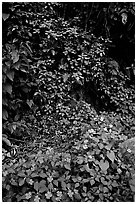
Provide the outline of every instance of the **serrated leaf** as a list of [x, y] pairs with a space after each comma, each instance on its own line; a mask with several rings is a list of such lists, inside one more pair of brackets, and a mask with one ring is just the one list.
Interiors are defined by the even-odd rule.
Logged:
[[102, 171], [106, 171], [109, 167], [109, 163], [106, 159], [106, 161], [100, 160], [99, 165]]
[[112, 151], [107, 151], [107, 156], [112, 162], [113, 163], [115, 159], [115, 155], [113, 151], [111, 150]]

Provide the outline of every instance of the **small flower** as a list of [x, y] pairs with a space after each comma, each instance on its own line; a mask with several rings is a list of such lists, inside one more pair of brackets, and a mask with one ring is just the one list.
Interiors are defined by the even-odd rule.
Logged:
[[60, 197], [56, 197], [56, 201], [60, 201], [61, 198]]
[[127, 152], [131, 153], [132, 152], [131, 149], [127, 149]]
[[83, 147], [83, 149], [88, 149], [88, 148], [87, 144], [84, 144]]
[[49, 199], [52, 197], [52, 193], [49, 191], [46, 193], [45, 194], [46, 198]]
[[87, 139], [85, 140], [84, 141], [85, 144], [89, 142]]
[[108, 131], [106, 127], [105, 126], [104, 130], [106, 133]]
[[89, 129], [88, 132], [91, 133], [95, 133], [94, 129]]
[[58, 197], [61, 197], [62, 196], [62, 192], [60, 191], [58, 191], [57, 194]]
[[31, 192], [27, 193], [26, 192], [25, 196], [27, 200], [31, 198], [32, 194]]
[[68, 192], [69, 197], [71, 197], [72, 198], [74, 193], [70, 190]]
[[114, 126], [111, 124], [108, 126], [111, 128]]
[[100, 119], [101, 123], [104, 119], [102, 116]]
[[39, 202], [40, 199], [38, 195], [36, 195], [34, 199], [34, 202]]
[[29, 181], [30, 186], [31, 185], [35, 182], [31, 179]]
[[78, 190], [76, 189], [74, 189], [75, 194], [78, 194]]
[[5, 176], [9, 173], [6, 171], [2, 173], [4, 174], [3, 175]]
[[91, 159], [93, 158], [92, 155], [88, 155], [88, 158]]
[[50, 182], [52, 182], [53, 179], [52, 176], [50, 176], [46, 179]]

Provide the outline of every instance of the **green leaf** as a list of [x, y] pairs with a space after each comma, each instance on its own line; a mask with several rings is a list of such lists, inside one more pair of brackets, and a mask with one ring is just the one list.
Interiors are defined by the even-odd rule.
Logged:
[[38, 175], [42, 178], [46, 178], [48, 176], [43, 172], [42, 172]]
[[115, 159], [115, 155], [113, 151], [111, 150], [112, 151], [107, 151], [107, 156], [113, 163]]
[[36, 182], [34, 184], [34, 188], [37, 192], [39, 189], [39, 184], [40, 183]]
[[58, 181], [56, 180], [54, 180], [53, 183], [55, 185], [58, 187]]
[[4, 134], [2, 134], [2, 141], [6, 143], [7, 146], [11, 147], [11, 142], [8, 140], [6, 135]]
[[66, 190], [66, 183], [63, 181], [61, 181], [61, 185], [63, 190]]
[[2, 118], [5, 120], [9, 119], [8, 118], [8, 113], [4, 108], [2, 111]]
[[13, 179], [12, 178], [11, 184], [15, 186], [18, 186], [17, 182]]
[[25, 173], [21, 171], [21, 172], [18, 173], [19, 178], [20, 177], [24, 177], [22, 178], [26, 177]]
[[75, 199], [80, 201], [81, 199], [81, 197], [79, 193], [75, 193], [77, 194], [74, 194]]
[[111, 185], [114, 187], [118, 187], [118, 183], [115, 181], [113, 181]]
[[3, 85], [3, 90], [8, 93], [11, 94], [12, 92], [12, 86], [9, 84], [7, 83]]
[[68, 74], [64, 74], [63, 77], [63, 81], [66, 82], [68, 80], [69, 76]]
[[85, 186], [83, 186], [83, 191], [87, 192], [87, 187]]
[[129, 180], [129, 184], [132, 191], [133, 192], [135, 192], [135, 175], [136, 174], [132, 175], [132, 179]]
[[8, 18], [9, 18], [10, 14], [4, 13], [2, 13], [2, 17], [5, 22]]
[[40, 176], [36, 173], [32, 173], [31, 176], [33, 178]]
[[93, 179], [91, 181], [90, 179], [90, 184], [92, 187], [95, 183], [95, 180]]
[[109, 192], [109, 189], [107, 187], [103, 187], [103, 192], [105, 193]]
[[14, 63], [18, 62], [19, 58], [18, 51], [14, 49], [12, 51], [12, 55], [11, 53], [13, 62]]
[[53, 184], [51, 183], [49, 183], [48, 188], [50, 190], [54, 189], [53, 188]]
[[6, 188], [9, 192], [10, 188], [10, 185], [6, 185]]
[[19, 179], [19, 186], [21, 186], [25, 183], [25, 179], [23, 178], [24, 179]]
[[30, 108], [31, 108], [33, 104], [33, 100], [28, 100], [27, 98], [27, 102], [26, 102]]
[[39, 187], [39, 191], [40, 193], [47, 192], [48, 188], [47, 189], [46, 185], [40, 185]]
[[102, 171], [106, 171], [109, 167], [109, 163], [106, 159], [106, 161], [100, 160], [99, 165]]
[[65, 166], [64, 167], [69, 170], [71, 170], [70, 165], [71, 164], [67, 163], [63, 165]]
[[14, 77], [14, 71], [10, 71], [12, 70], [8, 71], [7, 72], [6, 74], [8, 78], [12, 81], [13, 81]]
[[75, 188], [79, 187], [79, 185], [81, 184], [77, 183], [75, 184]]

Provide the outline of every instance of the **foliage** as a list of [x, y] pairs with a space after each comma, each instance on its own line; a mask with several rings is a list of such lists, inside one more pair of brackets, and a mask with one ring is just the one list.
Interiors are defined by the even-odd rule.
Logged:
[[[132, 54], [132, 60], [125, 63], [125, 65], [116, 56], [116, 52], [113, 54], [111, 50], [121, 35], [123, 40], [126, 32], [128, 41], [134, 43], [133, 30], [134, 32], [134, 4], [126, 3], [48, 3], [14, 2], [16, 3], [3, 3], [3, 94], [3, 132], [4, 138], [2, 142], [8, 145], [10, 152], [3, 148], [3, 201], [13, 202], [26, 201], [33, 202], [44, 201], [69, 201], [93, 202], [104, 201], [134, 201], [134, 148], [133, 148], [135, 132], [134, 115], [134, 105], [135, 99], [134, 86], [131, 74], [134, 67], [134, 54]], [[120, 33], [114, 31], [118, 22], [121, 29]], [[128, 71], [124, 71], [122, 66], [128, 66]], [[112, 36], [115, 32], [117, 36]], [[129, 19], [131, 15], [133, 19]], [[125, 30], [121, 30], [124, 26]]]
[[[18, 153], [18, 158], [14, 158], [8, 163], [3, 165], [3, 193], [5, 201], [13, 202], [26, 201], [34, 202], [35, 201], [62, 201], [60, 202], [67, 201], [69, 202], [74, 201], [125, 201], [132, 201], [134, 193], [134, 182], [133, 178], [134, 172], [134, 156], [130, 159], [130, 163], [124, 158], [131, 158], [134, 152], [133, 148], [129, 146], [125, 149], [122, 148], [122, 142], [127, 140], [127, 136], [122, 133], [122, 124], [121, 126], [113, 121], [113, 118], [109, 122], [108, 120], [105, 114], [98, 116], [94, 110], [91, 111], [87, 105], [83, 105], [83, 111], [81, 108], [81, 103], [78, 106], [80, 110], [77, 110], [77, 115], [75, 109], [63, 108], [59, 111], [60, 119], [57, 114], [55, 121], [55, 116], [52, 115], [48, 120], [52, 122], [52, 127], [50, 129], [45, 116], [45, 119], [40, 122], [44, 125], [42, 136], [43, 134], [43, 145], [34, 150], [32, 146], [32, 151], [22, 158]], [[51, 143], [47, 144], [49, 136], [50, 134]], [[113, 114], [109, 118], [114, 117], [114, 112]]]

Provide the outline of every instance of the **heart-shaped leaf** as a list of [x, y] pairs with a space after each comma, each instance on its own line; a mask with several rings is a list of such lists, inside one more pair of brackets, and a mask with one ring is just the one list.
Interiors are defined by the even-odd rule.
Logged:
[[99, 165], [102, 171], [106, 171], [109, 167], [109, 162], [107, 161], [100, 160]]

